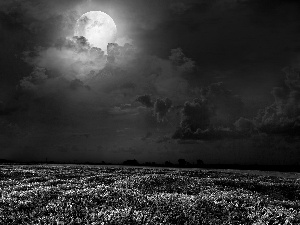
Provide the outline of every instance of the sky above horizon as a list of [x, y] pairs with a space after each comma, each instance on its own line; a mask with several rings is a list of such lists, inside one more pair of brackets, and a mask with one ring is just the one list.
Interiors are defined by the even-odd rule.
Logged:
[[[91, 161], [121, 162], [128, 159], [136, 159], [140, 162], [176, 162], [180, 157], [194, 163], [200, 158], [206, 163], [271, 164], [300, 164], [300, 82], [299, 78], [300, 64], [299, 60], [300, 44], [300, 2], [290, 0], [183, 0], [150, 1], [142, 0], [13, 0], [0, 2], [0, 80], [0, 158], [29, 161], [46, 159], [55, 161], [80, 162]], [[112, 45], [106, 50], [92, 47], [87, 39], [74, 36], [74, 28], [80, 16], [90, 11], [103, 11], [113, 19], [117, 27], [116, 45]]]

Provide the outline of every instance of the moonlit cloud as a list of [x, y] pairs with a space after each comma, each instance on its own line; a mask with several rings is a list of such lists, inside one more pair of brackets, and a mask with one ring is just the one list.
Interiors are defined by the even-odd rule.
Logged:
[[[91, 48], [87, 42], [83, 44], [82, 42], [75, 38], [64, 38], [57, 41], [55, 46], [48, 48], [39, 48], [32, 52], [26, 52], [24, 58], [25, 61], [32, 65], [47, 69], [56, 72], [60, 76], [62, 76], [68, 79], [88, 79], [91, 71], [98, 71], [104, 68], [106, 63], [106, 57], [103, 52], [99, 49], [95, 48]], [[32, 58], [30, 55], [30, 53], [35, 55]]]

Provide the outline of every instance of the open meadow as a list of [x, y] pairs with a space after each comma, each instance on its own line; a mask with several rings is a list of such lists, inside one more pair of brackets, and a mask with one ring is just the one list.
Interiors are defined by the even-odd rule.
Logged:
[[300, 224], [300, 180], [298, 174], [279, 175], [274, 173], [254, 173], [220, 170], [196, 169], [127, 167], [117, 166], [57, 165], [1, 165], [0, 170], [0, 224], [155, 224], [292, 224]]

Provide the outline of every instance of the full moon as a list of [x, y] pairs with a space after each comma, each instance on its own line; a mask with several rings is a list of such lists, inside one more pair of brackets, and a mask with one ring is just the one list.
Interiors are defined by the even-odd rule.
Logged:
[[92, 47], [96, 47], [100, 48], [104, 51], [106, 52], [108, 43], [112, 43], [115, 42], [116, 38], [117, 30], [116, 26], [113, 20], [110, 16], [103, 12], [99, 11], [91, 11], [84, 14], [78, 19], [76, 24], [75, 26], [74, 35], [77, 36], [84, 36], [88, 41]]

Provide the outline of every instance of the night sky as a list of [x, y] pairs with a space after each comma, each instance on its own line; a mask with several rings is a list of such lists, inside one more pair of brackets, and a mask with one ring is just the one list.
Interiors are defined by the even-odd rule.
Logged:
[[[127, 159], [163, 163], [168, 160], [174, 163], [181, 157], [194, 164], [200, 158], [206, 163], [262, 164], [275, 165], [299, 165], [300, 161], [300, 12], [300, 2], [290, 0], [187, 0], [183, 1], [169, 0], [23, 0], [2, 0], [0, 7], [0, 158], [23, 161], [39, 161], [50, 160], [60, 162], [107, 162], [118, 163]], [[116, 43], [105, 49], [93, 48], [85, 37], [74, 37], [74, 28], [80, 16], [88, 11], [101, 11], [113, 18], [118, 30]]]

